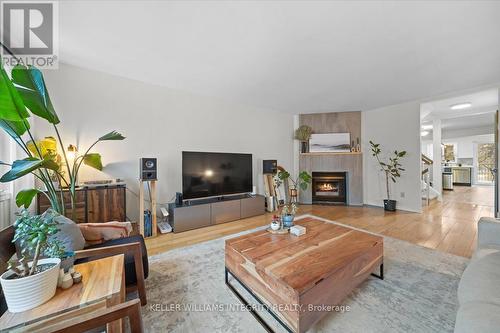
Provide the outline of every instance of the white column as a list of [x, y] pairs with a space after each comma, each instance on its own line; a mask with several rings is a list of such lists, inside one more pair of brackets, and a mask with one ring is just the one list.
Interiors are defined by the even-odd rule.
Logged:
[[[299, 141], [294, 139], [293, 142], [293, 175], [298, 175], [299, 173], [299, 147], [300, 143]], [[293, 125], [294, 131], [299, 128], [300, 124], [299, 123], [299, 115], [294, 115], [293, 118]], [[291, 134], [294, 135], [294, 134], [295, 133]]]
[[433, 122], [433, 188], [440, 193], [438, 200], [441, 201], [442, 199], [441, 195], [442, 193], [442, 176], [441, 157], [442, 153], [441, 144], [442, 140], [441, 125], [441, 120], [436, 118]]
[[[500, 120], [499, 118], [497, 123], [496, 121], [495, 136], [496, 150], [496, 167], [497, 169], [495, 177], [495, 201], [496, 199], [494, 215], [498, 219], [500, 216], [499, 209], [500, 211], [500, 179], [498, 178], [500, 175], [498, 169], [500, 169], [500, 132]], [[498, 117], [500, 117], [499, 110], [500, 112], [500, 87], [498, 90], [497, 111]], [[497, 117], [497, 115], [494, 116]]]

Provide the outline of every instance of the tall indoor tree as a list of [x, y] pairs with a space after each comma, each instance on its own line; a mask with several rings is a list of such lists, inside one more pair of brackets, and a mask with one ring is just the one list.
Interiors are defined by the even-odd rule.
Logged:
[[[53, 209], [61, 214], [65, 214], [65, 199], [62, 190], [57, 190], [53, 182], [54, 177], [59, 184], [59, 188], [65, 188], [69, 191], [73, 218], [75, 213], [75, 202], [78, 173], [83, 163], [101, 171], [103, 167], [100, 153], [90, 152], [96, 144], [102, 141], [119, 140], [126, 138], [114, 130], [100, 137], [86, 150], [84, 154], [79, 156], [70, 164], [64, 148], [65, 146], [61, 137], [59, 129], [60, 120], [54, 109], [41, 71], [35, 67], [19, 64], [13, 67], [10, 78], [0, 59], [0, 126], [22, 150], [26, 154], [25, 158], [8, 163], [0, 160], [0, 165], [7, 166], [11, 169], [0, 178], [0, 182], [10, 182], [29, 174], [33, 175], [42, 183], [44, 188], [33, 188], [20, 191], [16, 196], [16, 204], [20, 207], [29, 207], [37, 193], [41, 193], [47, 197]], [[60, 163], [58, 158], [57, 149], [45, 149], [41, 142], [36, 140], [31, 130], [28, 118], [32, 115], [41, 118], [51, 124], [54, 130], [57, 142], [62, 152], [64, 163]], [[68, 181], [63, 176], [63, 172], [67, 174]], [[60, 167], [65, 165], [65, 171]]]

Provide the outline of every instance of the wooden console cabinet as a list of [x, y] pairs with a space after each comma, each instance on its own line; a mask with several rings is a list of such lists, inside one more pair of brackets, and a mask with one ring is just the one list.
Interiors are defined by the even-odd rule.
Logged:
[[[83, 187], [76, 190], [76, 214], [75, 223], [96, 223], [114, 221], [126, 221], [126, 185], [109, 185], [111, 186], [88, 187]], [[46, 197], [42, 194], [38, 194], [37, 201], [37, 213], [40, 214], [44, 212], [50, 207], [50, 203]], [[68, 191], [63, 192], [64, 197], [67, 217], [72, 218], [70, 195]]]
[[180, 232], [237, 220], [253, 216], [261, 215], [265, 213], [265, 201], [263, 196], [258, 195], [250, 197], [225, 199], [220, 201], [193, 203], [189, 205], [178, 206], [174, 204], [169, 205], [170, 224], [172, 225], [174, 233]]

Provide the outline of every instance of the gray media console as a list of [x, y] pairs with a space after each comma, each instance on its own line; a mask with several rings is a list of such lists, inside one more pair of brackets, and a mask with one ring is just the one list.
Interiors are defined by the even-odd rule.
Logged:
[[265, 200], [263, 196], [257, 195], [239, 198], [227, 198], [215, 201], [194, 203], [187, 205], [178, 206], [174, 204], [169, 205], [170, 224], [172, 225], [174, 232], [181, 232], [194, 229], [228, 222], [254, 216], [265, 214]]

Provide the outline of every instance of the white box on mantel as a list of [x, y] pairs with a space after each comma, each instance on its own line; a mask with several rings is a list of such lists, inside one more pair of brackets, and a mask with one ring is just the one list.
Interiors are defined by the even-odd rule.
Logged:
[[298, 225], [295, 225], [290, 228], [290, 233], [296, 236], [300, 236], [306, 234], [306, 228], [302, 226]]

